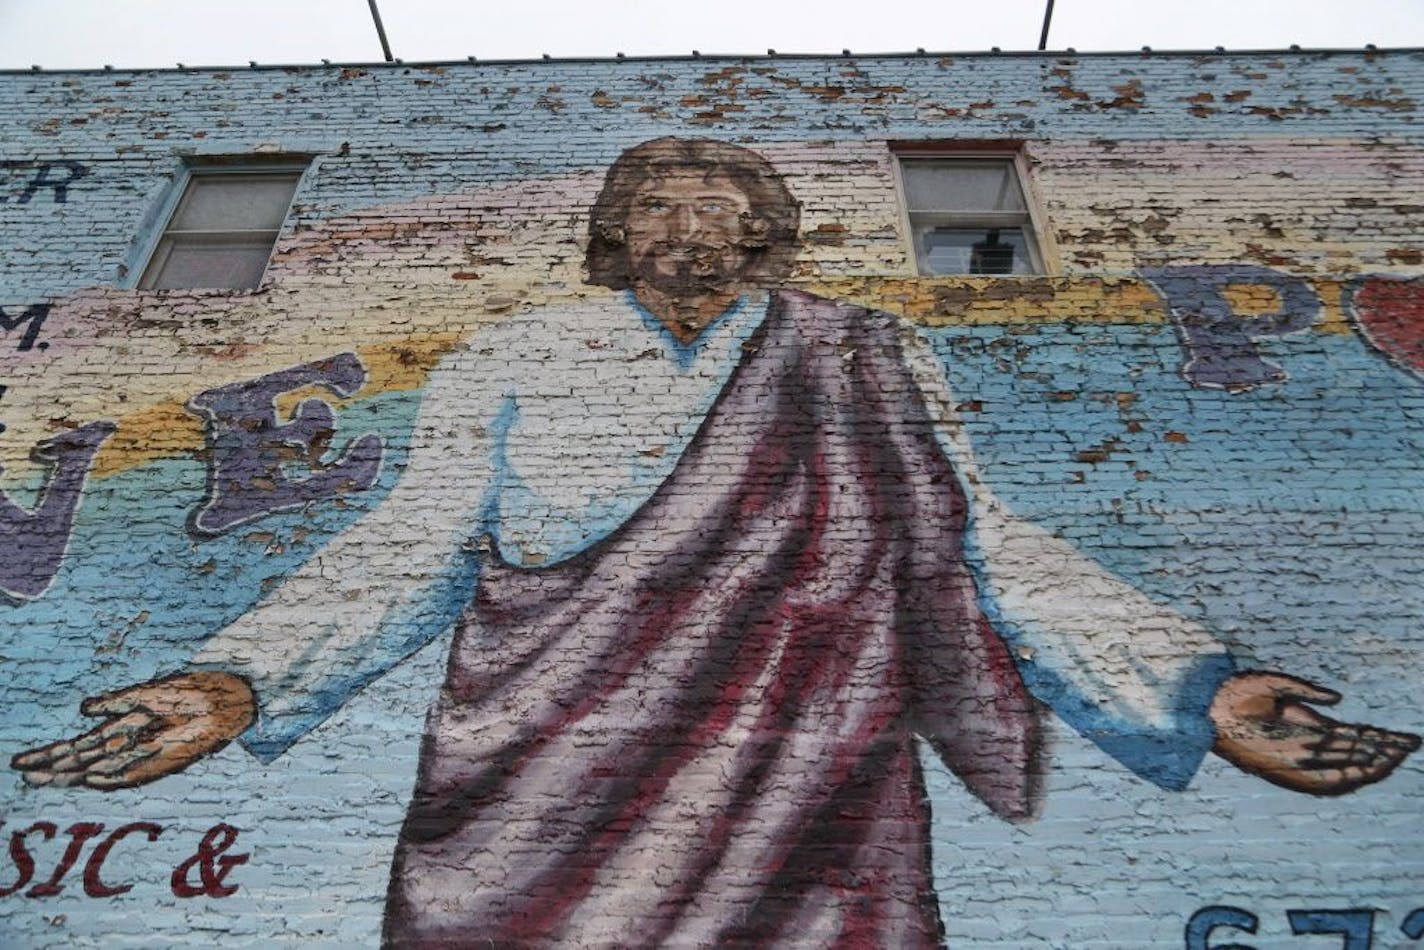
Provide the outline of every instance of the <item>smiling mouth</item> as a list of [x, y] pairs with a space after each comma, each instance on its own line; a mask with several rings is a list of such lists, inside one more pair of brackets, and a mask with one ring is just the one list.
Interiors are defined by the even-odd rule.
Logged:
[[722, 248], [704, 244], [666, 243], [655, 245], [653, 251], [654, 255], [676, 260], [691, 260], [716, 256], [722, 252]]
[[675, 294], [692, 294], [714, 289], [723, 289], [739, 280], [747, 263], [736, 252], [735, 244], [712, 244], [701, 242], [663, 241], [650, 244], [631, 263], [639, 281]]

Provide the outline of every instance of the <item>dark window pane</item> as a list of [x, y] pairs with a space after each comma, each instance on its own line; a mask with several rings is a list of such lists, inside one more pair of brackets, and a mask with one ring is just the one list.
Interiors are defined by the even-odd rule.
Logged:
[[168, 229], [174, 231], [197, 230], [278, 230], [286, 215], [299, 175], [295, 172], [269, 173], [208, 173], [195, 172]]
[[254, 236], [166, 237], [160, 242], [142, 286], [155, 289], [197, 288], [214, 289], [252, 289], [258, 285], [270, 255], [275, 239], [275, 234]]
[[1028, 250], [1026, 235], [1022, 229], [931, 228], [919, 234], [918, 249], [922, 274], [1026, 274], [1034, 272]]

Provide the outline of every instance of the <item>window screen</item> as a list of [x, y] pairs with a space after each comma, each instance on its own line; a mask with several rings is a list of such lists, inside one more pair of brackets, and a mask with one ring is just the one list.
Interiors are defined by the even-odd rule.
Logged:
[[153, 253], [139, 287], [157, 289], [187, 288], [252, 289], [259, 284], [303, 169], [291, 166], [252, 168], [225, 166], [211, 169], [190, 168], [185, 188]]

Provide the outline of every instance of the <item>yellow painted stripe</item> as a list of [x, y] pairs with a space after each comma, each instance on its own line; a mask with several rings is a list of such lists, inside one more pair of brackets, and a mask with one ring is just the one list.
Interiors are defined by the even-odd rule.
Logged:
[[856, 278], [822, 279], [805, 287], [811, 292], [873, 308], [895, 312], [920, 325], [929, 327], [1066, 323], [1159, 324], [1166, 322], [1166, 310], [1160, 298], [1146, 283], [1136, 278], [1040, 277], [1011, 278], [995, 277], [915, 278]]
[[[872, 278], [824, 278], [801, 285], [810, 292], [896, 313], [919, 325], [928, 327], [1041, 325], [1063, 323], [1125, 325], [1163, 324], [1169, 320], [1165, 303], [1147, 282], [1135, 277], [1038, 277]], [[1341, 306], [1345, 280], [1306, 279], [1322, 300], [1322, 310], [1314, 329], [1332, 334], [1353, 332]], [[1279, 295], [1255, 285], [1243, 285], [1227, 294], [1241, 316], [1271, 312], [1280, 306]]]
[[[1014, 278], [992, 277], [918, 278], [823, 278], [797, 286], [823, 296], [900, 314], [915, 324], [928, 327], [1050, 325], [1064, 323], [1107, 325], [1161, 325], [1167, 323], [1166, 305], [1146, 282], [1134, 277], [1039, 277]], [[154, 461], [202, 451], [204, 443], [203, 421], [184, 410], [182, 402], [174, 399], [120, 417], [118, 430], [97, 455], [91, 477], [102, 478]], [[438, 360], [468, 334], [452, 332], [363, 346], [357, 350], [368, 371], [368, 382], [356, 396], [342, 401], [315, 387], [286, 394], [279, 401], [279, 411], [288, 413], [303, 399], [317, 394], [337, 406], [384, 393], [419, 389]], [[1320, 279], [1310, 281], [1324, 304], [1315, 330], [1343, 335], [1353, 332], [1341, 306], [1345, 281]], [[1248, 286], [1232, 292], [1232, 301], [1243, 315], [1271, 310], [1280, 304], [1275, 294]]]
[[[97, 454], [91, 473], [92, 478], [104, 478], [160, 459], [177, 457], [202, 451], [205, 443], [203, 421], [186, 410], [181, 401], [169, 401], [120, 417], [117, 430]], [[368, 372], [367, 384], [355, 396], [341, 400], [319, 387], [307, 387], [284, 394], [276, 403], [280, 415], [290, 413], [304, 399], [317, 395], [337, 407], [382, 393], [413, 390], [422, 386], [434, 365], [460, 341], [462, 333], [424, 335], [417, 339], [358, 348], [358, 353]]]

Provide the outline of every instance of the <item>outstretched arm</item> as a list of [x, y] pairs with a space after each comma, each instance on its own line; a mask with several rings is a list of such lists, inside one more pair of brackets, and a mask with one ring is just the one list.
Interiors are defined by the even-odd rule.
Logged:
[[259, 605], [204, 643], [191, 667], [237, 674], [249, 681], [257, 702], [257, 718], [242, 740], [247, 749], [265, 760], [274, 757], [340, 707], [349, 697], [446, 629], [466, 602], [473, 587], [476, 558], [472, 542], [481, 533], [486, 499], [494, 478], [493, 450], [507, 389], [483, 347], [452, 353], [431, 375], [414, 429], [405, 469], [394, 488], [378, 507], [335, 538]]
[[1385, 778], [1422, 743], [1420, 736], [1334, 720], [1313, 710], [1306, 704], [1333, 705], [1341, 699], [1340, 694], [1286, 674], [1267, 672], [1245, 672], [1232, 677], [1219, 688], [1210, 708], [1210, 717], [1218, 735], [1212, 751], [1242, 770], [1294, 791], [1318, 795], [1340, 795]]
[[998, 628], [1014, 647], [1027, 684], [1063, 718], [1137, 773], [1167, 788], [1183, 788], [1209, 749], [1247, 772], [1287, 788], [1312, 794], [1339, 795], [1388, 776], [1420, 743], [1420, 736], [1331, 720], [1306, 705], [1337, 703], [1340, 695], [1283, 673], [1237, 672], [1223, 645], [1203, 628], [1157, 604], [1041, 528], [1013, 516], [980, 479], [969, 444], [938, 365], [922, 336], [907, 330], [906, 349], [942, 447], [961, 475], [973, 507], [981, 589], [991, 597]]
[[907, 326], [904, 336], [906, 357], [935, 426], [936, 441], [959, 475], [971, 508], [966, 550], [986, 612], [1009, 645], [1027, 687], [1062, 719], [1138, 775], [1171, 790], [1185, 787], [1210, 749], [1214, 734], [1206, 713], [1214, 693], [1236, 669], [1223, 644], [1207, 630], [1157, 602], [1041, 526], [1017, 517], [992, 491], [981, 476], [967, 434], [944, 379], [944, 371], [924, 338]]
[[142, 784], [182, 769], [239, 737], [261, 759], [275, 756], [334, 711], [356, 691], [444, 630], [468, 598], [475, 568], [469, 541], [478, 534], [484, 501], [493, 477], [492, 436], [506, 396], [475, 352], [461, 351], [449, 358], [433, 373], [424, 397], [403, 476], [382, 505], [333, 539], [264, 601], [208, 640], [184, 674], [153, 680], [84, 701], [81, 712], [107, 718], [87, 733], [15, 756], [11, 763], [33, 784], [64, 784], [106, 789]]

